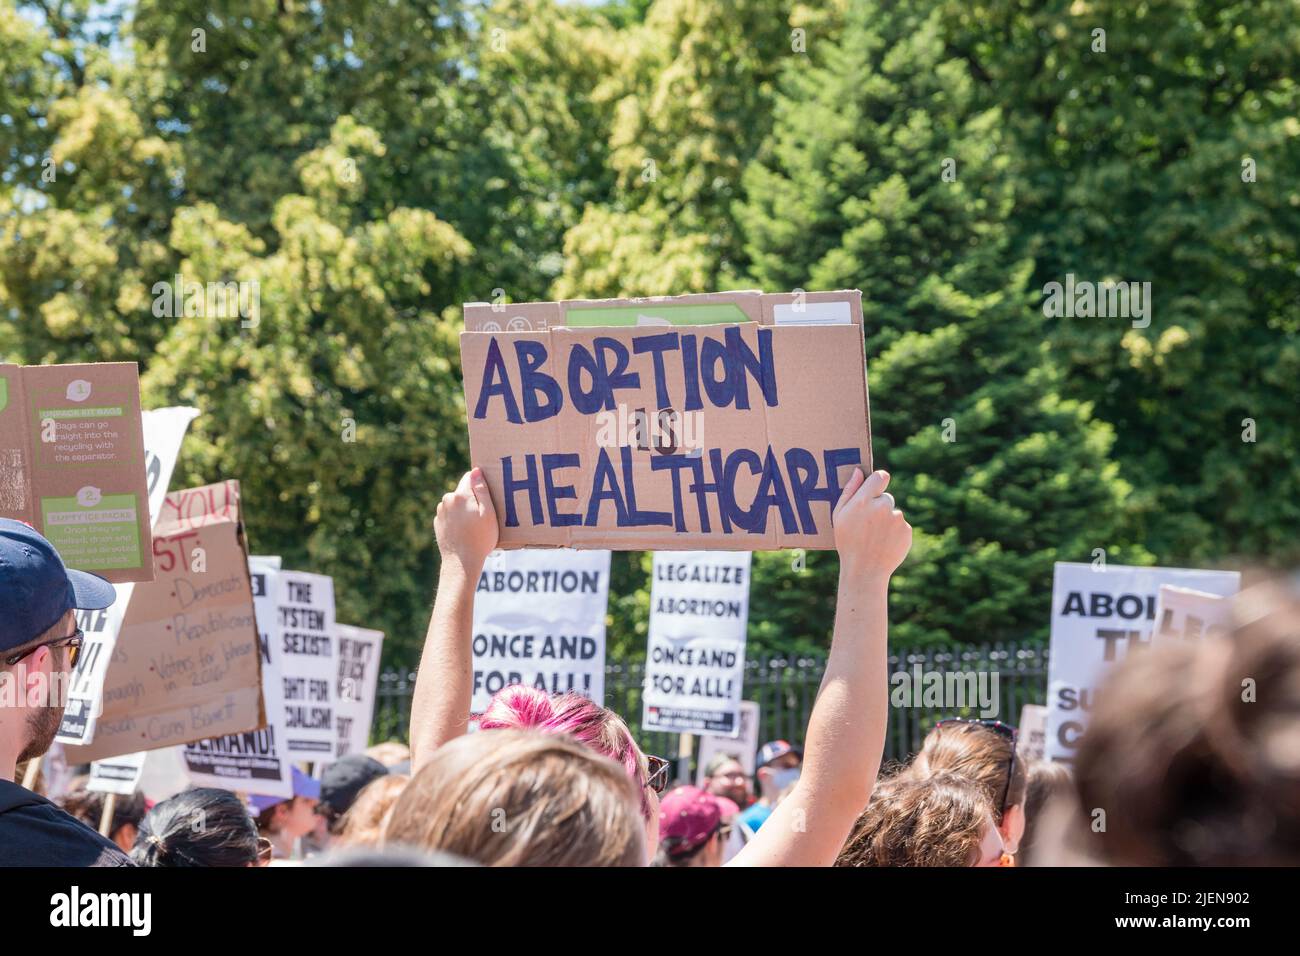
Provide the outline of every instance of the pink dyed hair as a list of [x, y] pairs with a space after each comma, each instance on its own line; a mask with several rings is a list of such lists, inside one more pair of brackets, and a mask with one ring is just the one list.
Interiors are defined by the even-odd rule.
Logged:
[[645, 792], [646, 780], [645, 761], [625, 722], [616, 714], [579, 694], [571, 692], [553, 696], [535, 688], [516, 685], [502, 689], [491, 700], [479, 722], [480, 729], [528, 729], [571, 737], [588, 748], [619, 763], [640, 790], [642, 811], [648, 818], [651, 812]]

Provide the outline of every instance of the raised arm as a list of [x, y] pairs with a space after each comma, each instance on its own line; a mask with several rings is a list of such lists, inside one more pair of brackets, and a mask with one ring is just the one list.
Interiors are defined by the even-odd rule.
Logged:
[[833, 512], [834, 534], [840, 562], [835, 624], [826, 671], [807, 729], [803, 765], [798, 783], [730, 864], [746, 866], [829, 866], [834, 862], [854, 822], [870, 798], [883, 754], [888, 710], [887, 640], [887, 595], [889, 578], [910, 549], [912, 530], [886, 490], [890, 475], [880, 470], [865, 478], [856, 469]]
[[482, 471], [476, 467], [464, 476], [454, 491], [444, 495], [436, 514], [434, 526], [441, 556], [438, 586], [412, 701], [410, 733], [412, 772], [418, 771], [439, 746], [466, 732], [472, 693], [472, 626], [475, 589], [487, 557], [496, 546], [498, 535], [496, 515]]

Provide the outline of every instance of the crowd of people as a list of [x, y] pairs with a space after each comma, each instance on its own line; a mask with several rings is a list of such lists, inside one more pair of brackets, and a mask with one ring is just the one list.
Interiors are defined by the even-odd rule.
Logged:
[[[475, 468], [442, 501], [434, 521], [442, 567], [412, 705], [409, 749], [392, 742], [328, 765], [318, 779], [295, 769], [291, 799], [192, 788], [151, 805], [139, 796], [117, 799], [111, 813], [82, 780], [56, 803], [14, 781], [19, 765], [49, 749], [63, 711], [48, 700], [0, 708], [0, 865], [260, 866], [300, 862], [342, 865], [622, 866], [1006, 866], [1067, 863], [1177, 865], [1295, 865], [1300, 859], [1300, 592], [1295, 582], [1269, 580], [1246, 589], [1236, 602], [1234, 633], [1152, 648], [1125, 659], [1097, 698], [1073, 767], [1023, 759], [1016, 729], [1001, 721], [953, 717], [934, 724], [910, 762], [882, 769], [887, 718], [887, 602], [890, 577], [910, 550], [912, 532], [888, 491], [888, 474], [854, 472], [832, 514], [841, 569], [827, 669], [800, 747], [780, 739], [762, 745], [751, 777], [738, 753], [718, 755], [704, 769], [700, 786], [672, 785], [673, 763], [642, 751], [621, 716], [580, 695], [509, 686], [494, 697], [471, 734], [472, 620], [476, 582], [497, 540], [497, 519], [482, 473]], [[24, 524], [0, 521], [0, 666], [28, 683], [67, 677], [81, 644], [74, 611], [108, 607], [114, 589], [94, 576], [66, 568], [51, 544]]]

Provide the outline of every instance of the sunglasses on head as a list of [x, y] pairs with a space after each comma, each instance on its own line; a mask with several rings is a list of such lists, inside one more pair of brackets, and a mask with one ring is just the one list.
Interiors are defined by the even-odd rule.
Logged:
[[950, 724], [960, 724], [977, 725], [999, 734], [1010, 741], [1010, 756], [1007, 772], [1007, 779], [1002, 799], [997, 809], [997, 815], [999, 819], [1006, 808], [1011, 783], [1014, 773], [1016, 762], [1018, 735], [1018, 728], [997, 720], [966, 718], [946, 718], [938, 722], [935, 726], [940, 727]]
[[648, 775], [646, 785], [652, 789], [656, 794], [662, 794], [667, 788], [669, 780], [669, 771], [671, 767], [671, 763], [663, 758], [647, 754], [646, 758]]
[[75, 667], [84, 641], [84, 632], [78, 627], [72, 634], [62, 638], [58, 638], [38, 644], [26, 650], [5, 658], [5, 665], [11, 666], [43, 647], [50, 647], [67, 646], [71, 649], [69, 653], [69, 667]]

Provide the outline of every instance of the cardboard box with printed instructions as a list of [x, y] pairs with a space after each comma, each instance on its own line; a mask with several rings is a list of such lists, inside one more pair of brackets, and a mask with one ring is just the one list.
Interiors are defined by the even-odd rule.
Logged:
[[34, 527], [55, 545], [67, 566], [93, 572], [115, 583], [152, 581], [153, 567], [138, 371], [135, 363], [101, 363], [93, 364], [34, 366], [0, 365], [0, 516], [22, 520]]

